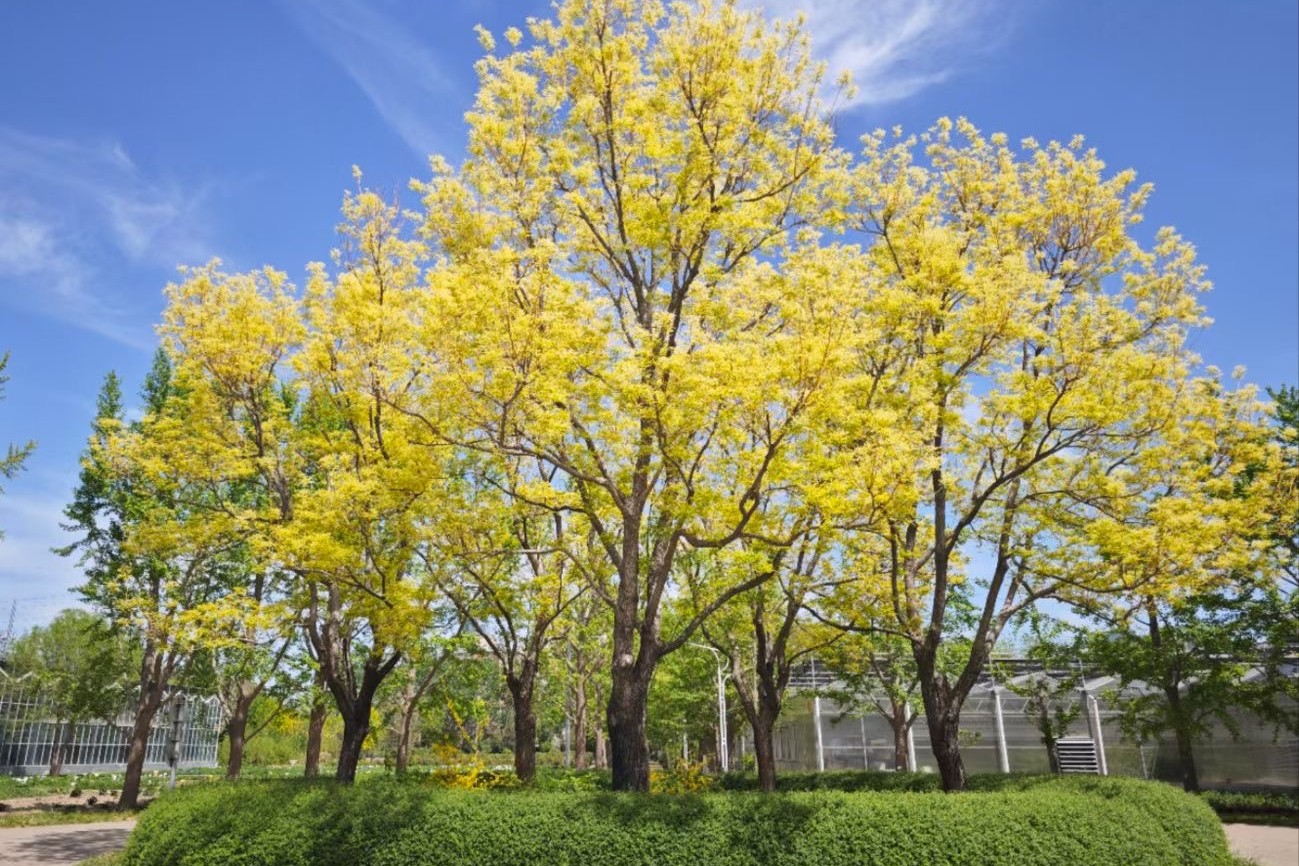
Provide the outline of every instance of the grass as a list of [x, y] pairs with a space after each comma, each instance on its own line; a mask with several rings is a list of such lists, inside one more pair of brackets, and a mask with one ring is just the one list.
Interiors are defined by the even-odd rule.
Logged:
[[[121, 852], [115, 852], [111, 853], [101, 854], [79, 862], [76, 866], [120, 866], [123, 860], [123, 856]], [[1252, 864], [1242, 863], [1241, 866], [1252, 866]]]
[[9, 828], [107, 822], [130, 820], [139, 814], [139, 810], [100, 810], [80, 812], [75, 811], [41, 810], [0, 813], [0, 829]]

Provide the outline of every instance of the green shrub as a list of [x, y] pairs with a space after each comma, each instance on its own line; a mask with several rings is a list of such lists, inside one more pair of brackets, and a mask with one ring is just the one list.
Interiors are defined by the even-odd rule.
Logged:
[[[893, 791], [922, 793], [940, 791], [942, 782], [938, 776], [930, 773], [911, 773], [868, 771], [846, 771], [818, 772], [802, 771], [777, 774], [777, 790], [783, 792], [831, 791], [852, 792], [872, 791], [877, 792]], [[742, 791], [756, 791], [761, 789], [756, 773], [726, 773], [721, 778], [720, 786], [725, 790]]]
[[1299, 827], [1299, 793], [1256, 793], [1207, 791], [1201, 794], [1202, 799], [1226, 822]]
[[1299, 794], [1273, 793], [1257, 793], [1206, 791], [1200, 795], [1219, 814], [1238, 812], [1290, 814], [1299, 813]]
[[741, 793], [676, 796], [645, 796], [527, 791], [440, 791], [417, 781], [377, 780], [345, 788], [326, 782], [260, 782], [203, 785], [164, 796], [146, 810], [128, 846], [123, 866], [532, 866], [893, 866], [1013, 866], [1228, 866], [1232, 863], [1219, 822], [1205, 804], [1168, 786], [1125, 780], [1013, 780], [1000, 789], [953, 796], [905, 792], [813, 792], [771, 796]]

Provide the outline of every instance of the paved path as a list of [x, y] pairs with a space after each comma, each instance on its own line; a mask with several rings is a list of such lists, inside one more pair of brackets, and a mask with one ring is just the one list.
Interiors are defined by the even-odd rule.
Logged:
[[1262, 866], [1294, 866], [1299, 863], [1299, 828], [1248, 825], [1244, 824], [1224, 824], [1233, 853], [1254, 860]]
[[82, 824], [57, 825], [0, 829], [0, 863], [4, 866], [66, 866], [77, 863], [92, 856], [118, 850], [124, 847], [128, 836], [135, 824], [134, 820]]

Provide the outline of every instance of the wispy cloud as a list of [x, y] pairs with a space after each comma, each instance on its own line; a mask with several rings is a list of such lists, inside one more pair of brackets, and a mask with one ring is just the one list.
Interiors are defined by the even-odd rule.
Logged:
[[1010, 32], [1012, 16], [1004, 0], [749, 0], [745, 5], [764, 8], [770, 17], [787, 20], [803, 13], [817, 55], [828, 64], [831, 79], [848, 70], [858, 88], [854, 105], [882, 104], [907, 98], [930, 86], [942, 82], [977, 55], [998, 46]]
[[88, 143], [36, 135], [0, 126], [0, 279], [6, 287], [4, 302], [34, 310], [129, 346], [146, 347], [152, 343], [147, 325], [133, 315], [129, 297], [107, 287], [120, 282], [123, 271], [144, 267], [168, 269], [210, 257], [200, 211], [206, 190], [187, 191], [174, 184], [147, 177], [117, 143]]
[[20, 624], [33, 624], [47, 620], [59, 609], [75, 605], [78, 599], [68, 591], [85, 580], [75, 557], [60, 557], [50, 549], [65, 545], [76, 537], [60, 529], [66, 519], [61, 512], [71, 494], [54, 487], [44, 492], [6, 494], [0, 498], [0, 523], [6, 535], [0, 541], [0, 617], [8, 617], [10, 601], [18, 601]]
[[286, 0], [284, 6], [302, 29], [346, 71], [384, 119], [412, 149], [422, 156], [438, 150], [439, 140], [433, 120], [451, 87], [430, 49], [410, 36], [399, 23], [366, 0]]

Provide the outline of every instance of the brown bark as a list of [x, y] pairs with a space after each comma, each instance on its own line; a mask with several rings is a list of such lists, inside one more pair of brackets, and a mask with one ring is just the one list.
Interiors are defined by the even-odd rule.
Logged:
[[607, 713], [612, 769], [612, 786], [614, 790], [647, 792], [649, 787], [649, 752], [646, 737], [647, 702], [649, 678], [632, 666], [620, 667], [615, 663], [611, 693]]
[[1193, 738], [1183, 718], [1183, 710], [1180, 691], [1175, 685], [1165, 690], [1171, 713], [1178, 756], [1184, 790], [1194, 793], [1201, 791], [1193, 748]]
[[229, 744], [229, 754], [226, 776], [227, 780], [236, 780], [240, 777], [247, 738], [247, 727], [253, 702], [261, 691], [260, 687], [255, 683], [244, 681], [237, 685], [238, 692], [231, 708], [231, 715], [226, 728]]
[[250, 701], [247, 705], [241, 700], [236, 705], [233, 713], [227, 724], [227, 731], [229, 746], [229, 755], [226, 776], [227, 780], [237, 780], [241, 773]]
[[337, 781], [349, 784], [354, 782], [365, 741], [370, 731], [370, 720], [374, 697], [379, 685], [399, 660], [399, 655], [395, 655], [388, 663], [380, 664], [378, 660], [373, 658], [367, 662], [360, 686], [355, 696], [344, 696], [341, 686], [331, 682], [330, 687], [335, 693], [344, 722], [344, 728], [335, 777]]
[[966, 784], [966, 774], [960, 749], [959, 738], [959, 708], [952, 708], [930, 714], [927, 703], [926, 708], [926, 719], [933, 749], [944, 791], [949, 792], [963, 791]]
[[308, 778], [318, 778], [324, 727], [328, 712], [328, 705], [323, 692], [317, 694], [312, 704], [308, 724], [304, 775]]
[[75, 734], [75, 724], [70, 720], [65, 723], [56, 722], [56, 740], [51, 751], [48, 775], [54, 777], [62, 775], [67, 753], [72, 745], [72, 740]]
[[122, 790], [118, 802], [118, 808], [131, 809], [137, 808], [143, 769], [151, 726], [161, 702], [161, 688], [155, 689], [146, 688], [138, 701], [130, 738]]
[[533, 701], [535, 670], [530, 664], [524, 664], [519, 674], [507, 677], [507, 685], [512, 697], [514, 732], [514, 765], [516, 774], [520, 782], [527, 784], [535, 780], [537, 723]]
[[317, 662], [320, 680], [332, 695], [344, 725], [343, 738], [340, 748], [335, 776], [336, 780], [349, 784], [354, 781], [365, 740], [370, 731], [370, 716], [375, 695], [381, 684], [401, 660], [402, 653], [379, 646], [371, 648], [358, 668], [352, 655], [355, 637], [344, 620], [341, 589], [333, 584], [323, 586], [326, 605], [322, 612], [319, 607], [320, 594], [313, 591], [304, 624], [309, 645]]
[[176, 662], [175, 656], [158, 652], [154, 647], [146, 645], [142, 658], [136, 709], [130, 737], [122, 790], [118, 802], [119, 808], [136, 808], [152, 722], [160, 706]]
[[750, 718], [751, 727], [753, 732], [755, 761], [761, 790], [768, 793], [775, 792], [777, 783], [774, 747], [774, 728], [775, 718], [768, 713], [759, 712]]
[[907, 734], [910, 727], [910, 721], [905, 703], [900, 705], [894, 700], [893, 705], [893, 714], [890, 720], [894, 737], [895, 759], [895, 771], [904, 772], [908, 770], [908, 743]]

